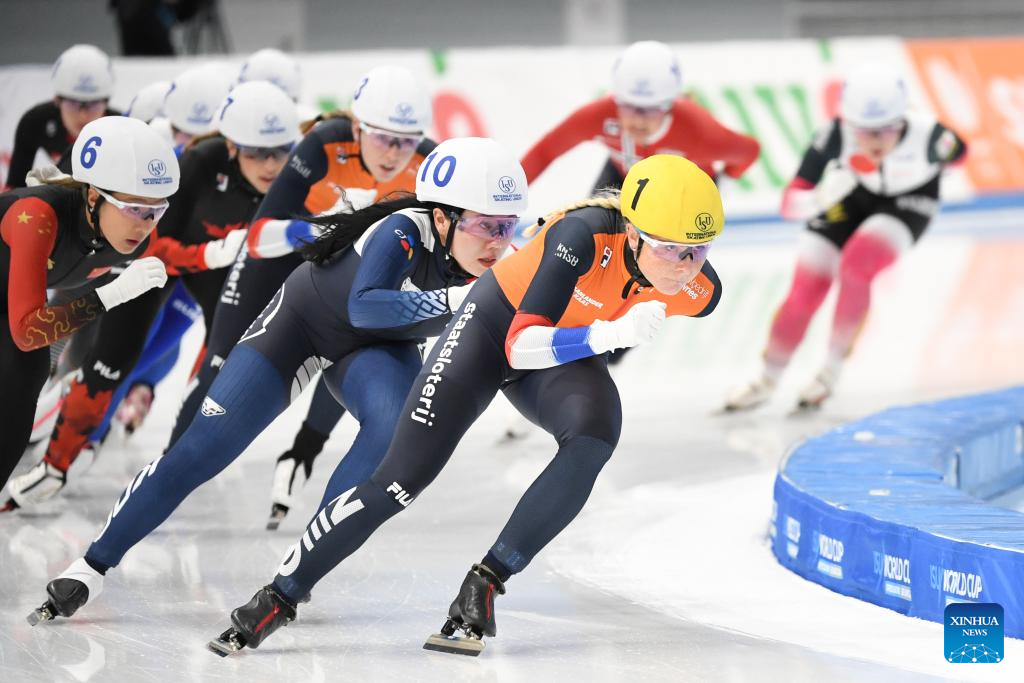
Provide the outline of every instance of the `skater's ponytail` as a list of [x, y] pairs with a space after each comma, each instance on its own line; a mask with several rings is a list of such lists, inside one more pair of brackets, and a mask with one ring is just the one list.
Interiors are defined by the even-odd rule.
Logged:
[[598, 207], [616, 211], [620, 211], [620, 190], [613, 188], [605, 188], [597, 191], [592, 196], [567, 205], [547, 214], [532, 225], [523, 230], [523, 237], [532, 238], [546, 223], [559, 219], [567, 213], [574, 210], [590, 207]]
[[419, 201], [413, 193], [397, 191], [389, 194], [379, 202], [351, 213], [343, 212], [301, 219], [322, 227], [324, 231], [315, 241], [301, 248], [300, 253], [305, 259], [317, 264], [325, 263], [334, 255], [355, 243], [369, 227], [390, 215], [404, 209], [421, 209], [426, 213], [441, 205], [434, 202]]
[[350, 120], [354, 120], [354, 116], [350, 111], [338, 109], [326, 113], [322, 113], [311, 119], [300, 122], [299, 126], [300, 132], [304, 137], [317, 124], [323, 121], [340, 118], [346, 118]]

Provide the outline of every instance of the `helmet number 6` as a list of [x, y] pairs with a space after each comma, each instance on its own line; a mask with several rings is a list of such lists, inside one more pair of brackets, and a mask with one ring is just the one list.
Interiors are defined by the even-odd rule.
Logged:
[[93, 167], [97, 159], [97, 148], [102, 146], [102, 138], [98, 136], [93, 136], [84, 143], [80, 156], [80, 162], [84, 168], [89, 169]]

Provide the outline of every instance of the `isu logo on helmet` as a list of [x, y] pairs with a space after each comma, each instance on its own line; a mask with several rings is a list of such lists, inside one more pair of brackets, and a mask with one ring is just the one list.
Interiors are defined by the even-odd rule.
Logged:
[[159, 177], [164, 176], [167, 170], [164, 162], [158, 159], [154, 159], [149, 162], [148, 167], [149, 172], [152, 176]]
[[82, 93], [93, 93], [99, 90], [92, 75], [85, 74], [80, 77], [75, 87], [75, 91]]
[[263, 127], [258, 131], [262, 135], [281, 133], [287, 130], [284, 125], [282, 125], [280, 117], [276, 114], [272, 113], [265, 114], [263, 121]]
[[696, 216], [695, 221], [695, 226], [705, 232], [710, 231], [714, 225], [714, 218], [709, 213], [703, 212]]
[[204, 102], [196, 102], [193, 106], [190, 114], [188, 120], [193, 123], [202, 124], [208, 124], [212, 119], [209, 108]]
[[515, 181], [512, 177], [508, 176], [502, 176], [499, 180], [498, 184], [499, 188], [503, 193], [507, 194], [512, 193], [516, 189], [516, 185]]

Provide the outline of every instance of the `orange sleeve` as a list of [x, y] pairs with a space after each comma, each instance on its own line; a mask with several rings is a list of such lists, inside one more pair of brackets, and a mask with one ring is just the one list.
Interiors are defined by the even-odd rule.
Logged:
[[591, 103], [577, 110], [546, 134], [524, 156], [521, 163], [526, 175], [528, 182], [532, 182], [556, 159], [580, 143], [602, 134], [604, 119], [615, 115], [614, 102], [608, 97]]
[[7, 286], [8, 306], [8, 322], [13, 341], [20, 350], [29, 351], [44, 347], [72, 333], [88, 322], [94, 320], [103, 310], [97, 295], [93, 292], [64, 305], [48, 307], [46, 296], [48, 261], [56, 240], [58, 228], [56, 213], [48, 203], [36, 197], [25, 197], [12, 204], [0, 222], [0, 236], [10, 249], [10, 268]]

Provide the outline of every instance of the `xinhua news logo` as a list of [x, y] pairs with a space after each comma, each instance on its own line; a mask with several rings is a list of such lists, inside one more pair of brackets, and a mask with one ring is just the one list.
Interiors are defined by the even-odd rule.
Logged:
[[945, 638], [945, 659], [952, 663], [997, 663], [1002, 661], [1004, 654], [1004, 611], [1001, 605], [994, 603], [950, 603], [944, 610]]

